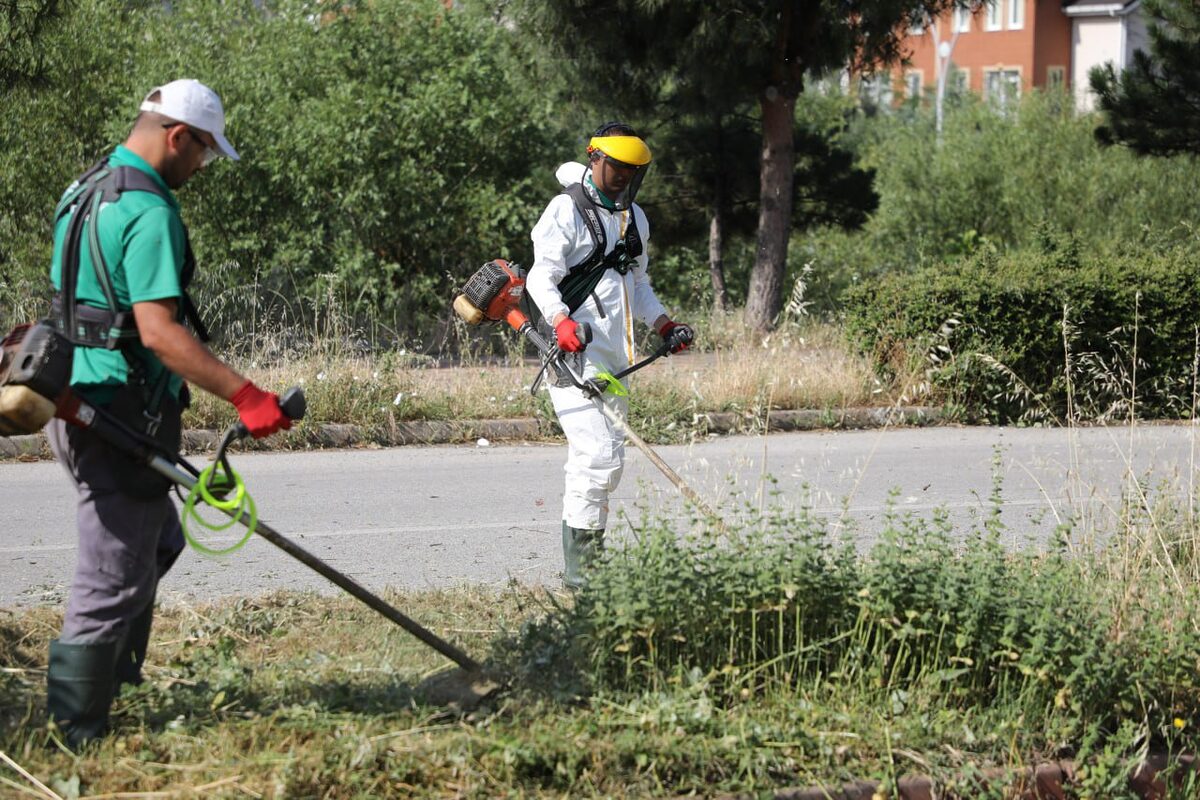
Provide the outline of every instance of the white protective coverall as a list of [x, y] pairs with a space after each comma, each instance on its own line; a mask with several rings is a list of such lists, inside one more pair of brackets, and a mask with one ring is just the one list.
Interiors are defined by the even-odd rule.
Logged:
[[[666, 311], [651, 287], [647, 271], [649, 228], [645, 214], [636, 202], [626, 211], [610, 211], [596, 201], [596, 208], [606, 233], [606, 254], [623, 239], [632, 214], [644, 246], [634, 265], [624, 276], [608, 268], [591, 296], [570, 317], [577, 322], [590, 324], [594, 337], [585, 349], [585, 377], [592, 377], [600, 371], [617, 372], [635, 361], [633, 318], [650, 325]], [[562, 520], [575, 529], [604, 530], [607, 522], [609, 494], [618, 486], [624, 462], [624, 437], [578, 388], [550, 386], [549, 392], [558, 418], [569, 443]], [[531, 232], [535, 257], [527, 276], [526, 289], [547, 321], [568, 312], [557, 287], [570, 269], [582, 263], [595, 247], [586, 224], [568, 194], [560, 194], [552, 200]], [[582, 164], [571, 162], [559, 166], [556, 176], [564, 187], [581, 181], [591, 199], [598, 200], [590, 179], [590, 170]], [[602, 398], [624, 419], [627, 412], [627, 399], [606, 392]]]

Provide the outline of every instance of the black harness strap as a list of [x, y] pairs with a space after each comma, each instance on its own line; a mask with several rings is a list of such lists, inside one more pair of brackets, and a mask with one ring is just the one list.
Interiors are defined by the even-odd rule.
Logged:
[[[630, 221], [622, 240], [616, 243], [612, 251], [606, 255], [607, 236], [595, 203], [587, 194], [581, 183], [573, 183], [562, 191], [571, 198], [577, 211], [584, 221], [593, 242], [592, 250], [584, 260], [570, 267], [567, 274], [558, 285], [562, 300], [571, 315], [590, 298], [594, 298], [599, 314], [605, 316], [595, 291], [606, 270], [613, 269], [622, 275], [626, 275], [643, 251], [643, 243], [637, 228], [635, 213], [630, 209]], [[542, 316], [527, 291], [524, 296], [524, 311], [536, 322]]]
[[[136, 324], [131, 311], [123, 311], [119, 308], [99, 240], [96, 218], [103, 202], [116, 202], [125, 191], [144, 191], [165, 198], [165, 193], [152, 177], [141, 170], [127, 166], [111, 168], [103, 161], [87, 171], [59, 204], [55, 213], [55, 224], [72, 209], [76, 209], [69, 223], [64, 243], [60, 296], [55, 298], [54, 310], [64, 335], [76, 345], [101, 346], [112, 349], [138, 337]], [[187, 321], [201, 341], [208, 342], [209, 333], [187, 291], [195, 272], [195, 258], [185, 226], [185, 256], [180, 281], [182, 291], [179, 304], [180, 319]], [[107, 311], [80, 304], [76, 298], [81, 249], [85, 229], [96, 277], [108, 305]]]
[[[61, 290], [53, 299], [51, 316], [65, 337], [75, 345], [113, 349], [122, 348], [133, 375], [141, 375], [145, 368], [123, 346], [139, 339], [134, 312], [119, 307], [98, 235], [98, 215], [103, 203], [117, 202], [123, 193], [129, 191], [149, 192], [165, 199], [165, 193], [152, 177], [137, 168], [126, 166], [111, 168], [103, 160], [83, 174], [55, 209], [55, 225], [74, 208], [65, 234], [61, 266]], [[195, 260], [185, 226], [185, 254], [180, 279], [181, 294], [178, 310], [178, 320], [186, 320], [201, 341], [209, 341], [208, 331], [187, 291], [195, 272]], [[80, 260], [85, 232], [94, 270], [108, 309], [99, 309], [77, 301]], [[165, 371], [153, 387], [146, 387], [146, 416], [153, 421], [161, 405], [170, 374]]]

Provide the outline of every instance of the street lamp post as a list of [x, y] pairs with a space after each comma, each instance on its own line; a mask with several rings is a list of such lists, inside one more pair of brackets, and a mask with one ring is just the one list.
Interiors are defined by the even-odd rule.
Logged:
[[[935, 124], [937, 140], [940, 145], [943, 126], [943, 105], [945, 93], [946, 75], [950, 57], [953, 50], [953, 43], [949, 41], [943, 41], [938, 44], [936, 56], [937, 70], [937, 81], [935, 105]], [[958, 39], [956, 33], [954, 40]]]

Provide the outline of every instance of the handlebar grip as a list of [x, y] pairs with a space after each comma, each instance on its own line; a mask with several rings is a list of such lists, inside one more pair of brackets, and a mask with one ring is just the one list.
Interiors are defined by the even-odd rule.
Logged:
[[582, 344], [586, 347], [593, 339], [593, 333], [591, 325], [586, 322], [580, 322], [577, 326], [577, 336]]
[[[303, 419], [307, 410], [306, 398], [301, 387], [290, 387], [279, 401], [279, 407], [290, 420], [297, 421]], [[233, 427], [235, 439], [243, 439], [250, 435], [250, 431], [240, 419]]]
[[297, 386], [289, 388], [284, 394], [279, 403], [281, 409], [288, 418], [294, 421], [303, 420], [307, 410], [306, 398], [303, 389]]
[[676, 352], [681, 348], [691, 345], [694, 339], [694, 333], [690, 327], [681, 325], [672, 329], [666, 338], [664, 344], [668, 351], [672, 353]]

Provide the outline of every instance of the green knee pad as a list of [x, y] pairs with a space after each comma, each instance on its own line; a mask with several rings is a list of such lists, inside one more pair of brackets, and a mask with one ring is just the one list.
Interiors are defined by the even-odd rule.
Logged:
[[114, 669], [117, 642], [86, 644], [65, 644], [53, 639], [50, 644], [47, 677], [47, 703], [49, 715], [64, 733], [68, 746], [75, 748], [106, 733], [114, 685]]
[[604, 529], [581, 529], [571, 527], [564, 521], [562, 525], [562, 536], [565, 568], [563, 577], [564, 585], [570, 589], [579, 589], [587, 582], [584, 573], [594, 562], [603, 550]]

